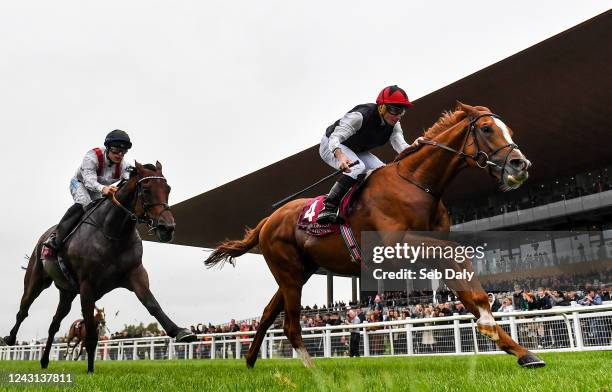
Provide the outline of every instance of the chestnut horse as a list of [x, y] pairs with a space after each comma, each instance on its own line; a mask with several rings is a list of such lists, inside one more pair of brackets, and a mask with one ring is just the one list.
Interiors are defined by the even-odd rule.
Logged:
[[[83, 344], [87, 335], [85, 324], [83, 319], [78, 319], [73, 322], [70, 327], [67, 339], [67, 349], [65, 357], [71, 356], [72, 359], [76, 360], [80, 358], [83, 350]], [[97, 338], [99, 341], [100, 336], [103, 335], [106, 325], [104, 308], [96, 308], [96, 312], [94, 318], [96, 324]], [[77, 346], [80, 346], [77, 357], [74, 359], [74, 352]]]
[[[15, 324], [9, 335], [0, 340], [0, 344], [14, 345], [20, 325], [27, 316], [32, 302], [53, 282], [60, 292], [60, 300], [55, 314], [49, 327], [47, 343], [40, 362], [43, 369], [48, 367], [51, 345], [63, 319], [69, 312], [74, 298], [80, 293], [81, 309], [86, 329], [90, 331], [96, 330], [94, 315], [95, 302], [105, 294], [119, 287], [133, 291], [139, 300], [160, 323], [169, 335], [182, 342], [194, 341], [197, 337], [190, 330], [178, 327], [165, 313], [150, 290], [148, 274], [142, 263], [143, 247], [141, 238], [136, 228], [137, 222], [146, 223], [162, 243], [171, 241], [174, 235], [175, 221], [168, 205], [169, 188], [160, 163], [142, 165], [137, 162], [128, 179], [122, 182], [116, 194], [91, 206], [85, 214], [82, 222], [66, 239], [60, 255], [65, 262], [65, 268], [72, 272], [74, 284], [61, 271], [56, 259], [43, 259], [43, 243], [55, 227], [51, 228], [40, 237], [30, 257], [24, 280], [24, 291]], [[97, 337], [90, 333], [84, 340], [88, 358], [87, 373], [93, 373]]]
[[[450, 231], [450, 222], [447, 211], [440, 199], [444, 190], [461, 169], [469, 166], [482, 168], [499, 181], [500, 188], [504, 191], [517, 188], [527, 179], [530, 163], [511, 139], [512, 132], [499, 117], [485, 107], [458, 104], [455, 111], [445, 113], [424, 135], [425, 139], [416, 150], [404, 151], [390, 164], [373, 172], [354, 202], [349, 218], [351, 227], [358, 239], [363, 231], [394, 232], [419, 231]], [[296, 223], [308, 199], [299, 199], [286, 204], [258, 223], [255, 228], [247, 231], [243, 240], [227, 241], [218, 246], [205, 261], [210, 266], [238, 257], [258, 245], [279, 287], [263, 313], [257, 333], [246, 357], [247, 367], [253, 367], [266, 332], [279, 312], [285, 311], [284, 332], [306, 366], [312, 366], [311, 359], [304, 346], [299, 322], [302, 287], [314, 272], [321, 267], [336, 274], [359, 276], [360, 266], [352, 262], [340, 236], [313, 237], [298, 229]], [[517, 357], [520, 365], [527, 367], [544, 366], [542, 360], [517, 343], [497, 324], [492, 316], [486, 293], [474, 277], [470, 285], [456, 290], [457, 296], [470, 312], [476, 316], [479, 331], [496, 342], [500, 349]], [[421, 243], [422, 237], [412, 238], [407, 234], [403, 241]], [[466, 262], [461, 267], [471, 271], [471, 262]]]

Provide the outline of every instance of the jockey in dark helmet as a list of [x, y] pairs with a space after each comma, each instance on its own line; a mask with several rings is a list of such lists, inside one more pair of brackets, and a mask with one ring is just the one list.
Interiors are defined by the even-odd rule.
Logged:
[[[367, 103], [356, 106], [328, 128], [321, 141], [319, 150], [321, 158], [332, 167], [344, 169], [343, 175], [333, 186], [327, 196], [324, 210], [319, 214], [317, 222], [322, 224], [335, 223], [341, 223], [338, 217], [338, 207], [341, 200], [355, 182], [360, 174], [385, 165], [382, 161], [368, 151], [374, 148], [386, 144], [389, 140], [394, 150], [399, 153], [409, 146], [405, 140], [399, 120], [412, 105], [403, 89], [395, 85], [386, 87], [379, 93], [376, 103]], [[358, 160], [359, 164], [349, 168], [350, 163]]]
[[117, 187], [110, 185], [122, 179], [129, 177], [128, 169], [130, 166], [123, 158], [132, 145], [128, 134], [121, 130], [112, 130], [106, 137], [104, 141], [104, 148], [95, 148], [87, 152], [75, 175], [70, 182], [70, 191], [75, 203], [67, 211], [59, 223], [56, 230], [43, 244], [56, 251], [60, 249], [66, 237], [72, 230], [83, 214], [86, 206], [94, 200], [110, 195], [117, 191]]

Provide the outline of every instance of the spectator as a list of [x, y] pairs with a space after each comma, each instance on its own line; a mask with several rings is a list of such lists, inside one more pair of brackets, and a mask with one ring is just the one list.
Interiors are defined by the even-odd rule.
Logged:
[[552, 308], [553, 304], [551, 299], [550, 292], [541, 287], [540, 287], [537, 292], [537, 308], [540, 309], [548, 309]]
[[582, 300], [578, 301], [578, 304], [585, 306], [597, 305], [601, 305], [602, 303], [602, 299], [600, 295], [596, 293], [596, 291], [591, 289], [588, 293]]
[[501, 305], [500, 301], [497, 299], [493, 293], [488, 293], [488, 299], [490, 306], [492, 312], [497, 312]]
[[464, 315], [467, 314], [467, 311], [461, 301], [456, 301], [454, 305], [455, 306], [454, 313], [456, 313], [460, 315]]
[[523, 301], [524, 299], [523, 306], [524, 306], [522, 310], [537, 310], [539, 305], [539, 301], [536, 301], [535, 297], [532, 293], [528, 292], [523, 292]]
[[[360, 339], [361, 335], [360, 334], [360, 330], [356, 328], [350, 329], [349, 357], [359, 357], [360, 355], [359, 351]], [[347, 313], [347, 318], [346, 323], [355, 325], [357, 324], [361, 324], [361, 320], [357, 316], [356, 312], [353, 310], [349, 310]]]
[[600, 288], [601, 298], [602, 301], [609, 301], [611, 300], [610, 293], [605, 286], [602, 285]]

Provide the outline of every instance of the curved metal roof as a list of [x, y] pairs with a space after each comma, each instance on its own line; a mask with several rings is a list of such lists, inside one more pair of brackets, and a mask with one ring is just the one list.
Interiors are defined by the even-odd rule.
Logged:
[[[415, 101], [415, 105], [401, 122], [408, 140], [413, 140], [438, 119], [442, 110], [454, 108], [456, 100], [475, 105], [484, 105], [502, 116], [515, 132], [515, 140], [528, 158], [534, 163], [530, 181], [541, 181], [551, 178], [570, 175], [612, 162], [612, 49], [612, 10], [600, 15], [451, 84]], [[316, 145], [292, 156], [207, 192], [172, 206], [177, 225], [176, 244], [211, 248], [224, 239], [241, 237], [245, 226], [253, 226], [262, 218], [272, 212], [272, 203], [312, 183], [331, 172], [319, 158]], [[444, 199], [447, 204], [495, 192], [495, 184], [475, 170], [465, 170], [445, 193]], [[386, 147], [375, 152], [384, 160], [389, 161], [393, 156], [392, 150]], [[323, 184], [305, 195], [310, 196], [326, 193], [330, 184]]]

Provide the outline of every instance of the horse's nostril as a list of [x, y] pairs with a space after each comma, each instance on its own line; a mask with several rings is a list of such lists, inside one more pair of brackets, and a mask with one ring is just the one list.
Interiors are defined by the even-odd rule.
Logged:
[[517, 170], [522, 171], [522, 170], [526, 170], [528, 166], [528, 161], [525, 159], [521, 158], [517, 158], [515, 159], [511, 159], [510, 161], [510, 165]]

